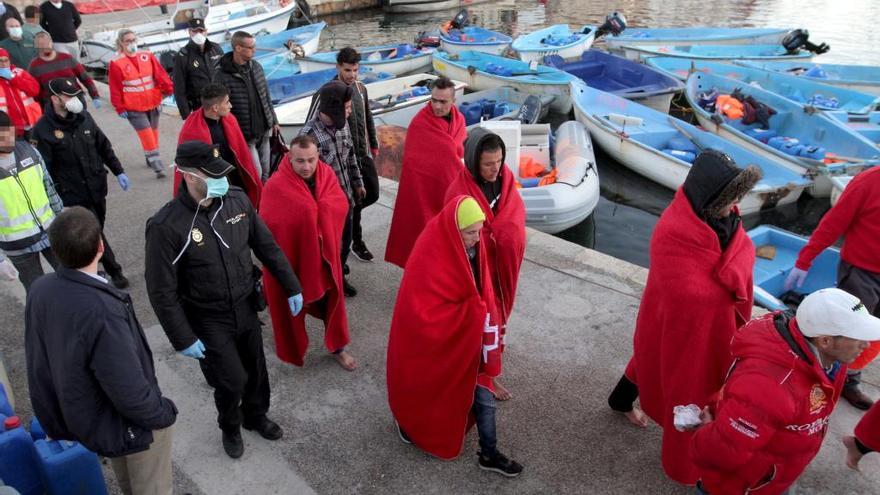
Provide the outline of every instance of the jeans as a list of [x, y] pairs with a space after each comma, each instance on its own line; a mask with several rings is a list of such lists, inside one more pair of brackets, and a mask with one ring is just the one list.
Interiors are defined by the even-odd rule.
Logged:
[[58, 262], [50, 246], [38, 252], [12, 256], [12, 255], [7, 256], [19, 273], [19, 279], [25, 288], [27, 293], [34, 281], [44, 274], [40, 259], [40, 253], [54, 269], [58, 267]]
[[251, 152], [254, 164], [259, 170], [262, 183], [268, 179], [271, 165], [270, 160], [270, 139], [272, 135], [272, 130], [271, 128], [264, 133], [262, 137], [252, 139], [248, 142], [248, 146]]
[[347, 259], [351, 250], [352, 236], [352, 207], [350, 206], [343, 231], [342, 235], [341, 252], [341, 257], [342, 265], [345, 266], [347, 262]]
[[493, 457], [497, 454], [496, 415], [496, 406], [495, 399], [491, 391], [481, 386], [476, 386], [473, 409], [476, 419], [476, 425], [478, 432], [481, 454], [485, 457]]

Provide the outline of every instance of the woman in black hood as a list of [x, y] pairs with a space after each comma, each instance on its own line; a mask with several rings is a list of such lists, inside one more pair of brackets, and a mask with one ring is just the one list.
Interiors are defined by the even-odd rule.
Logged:
[[[476, 127], [468, 132], [468, 136], [464, 145], [464, 160], [467, 168], [482, 191], [490, 207], [494, 208], [502, 190], [502, 180], [501, 167], [505, 167], [506, 148], [502, 139], [496, 134], [481, 127]], [[484, 153], [490, 153], [494, 154], [500, 150], [500, 161], [495, 156], [485, 167], [481, 167], [481, 158]]]
[[713, 149], [706, 149], [697, 156], [683, 185], [683, 190], [695, 213], [717, 233], [722, 249], [726, 247], [740, 222], [740, 216], [731, 208], [737, 203], [753, 188], [762, 177], [761, 170], [752, 164], [743, 169], [737, 167], [732, 158], [723, 152]]

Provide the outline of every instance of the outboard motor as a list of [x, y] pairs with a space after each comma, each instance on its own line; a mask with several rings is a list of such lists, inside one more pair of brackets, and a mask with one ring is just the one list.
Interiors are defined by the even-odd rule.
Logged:
[[450, 22], [450, 29], [460, 29], [464, 27], [468, 24], [468, 13], [467, 9], [461, 9], [458, 13]]
[[596, 37], [597, 38], [610, 33], [614, 36], [618, 35], [626, 29], [627, 25], [625, 15], [616, 11], [606, 15], [606, 20], [602, 25], [597, 28]]
[[440, 46], [440, 30], [432, 30], [430, 31], [423, 31], [419, 32], [415, 38], [414, 43], [418, 48], [427, 47], [435, 47], [435, 48]]
[[782, 46], [790, 53], [796, 53], [801, 47], [818, 55], [826, 53], [830, 50], [830, 46], [825, 43], [821, 43], [818, 45], [814, 44], [808, 40], [809, 36], [808, 30], [804, 29], [795, 29], [788, 33], [782, 40]]

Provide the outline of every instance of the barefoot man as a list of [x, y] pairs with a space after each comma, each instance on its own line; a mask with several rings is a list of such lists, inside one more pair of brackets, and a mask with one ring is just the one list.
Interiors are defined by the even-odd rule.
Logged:
[[[476, 199], [485, 215], [484, 230], [487, 258], [501, 319], [500, 330], [502, 351], [507, 326], [514, 302], [518, 279], [525, 249], [525, 209], [524, 204], [515, 186], [515, 179], [509, 168], [505, 166], [506, 152], [504, 143], [499, 136], [481, 127], [469, 131], [465, 146], [465, 166], [446, 192], [446, 203], [459, 195], [469, 195]], [[502, 401], [509, 400], [513, 395], [495, 378], [494, 383], [495, 399]]]
[[673, 425], [673, 408], [677, 405], [695, 404], [702, 408], [720, 388], [732, 361], [729, 344], [735, 330], [750, 319], [753, 297], [752, 273], [755, 257], [755, 248], [743, 229], [736, 205], [761, 177], [760, 170], [752, 165], [741, 170], [727, 154], [711, 149], [702, 152], [696, 159], [684, 183], [657, 223], [650, 245], [650, 269], [636, 324], [633, 355], [624, 375], [609, 398], [611, 409], [624, 413], [635, 425], [646, 426], [645, 414], [632, 406], [637, 396], [648, 416], [663, 427], [662, 463], [668, 477], [682, 484], [693, 485], [698, 479], [690, 454], [692, 432], [678, 432]]
[[324, 344], [344, 370], [353, 371], [358, 363], [344, 348], [349, 342], [348, 325], [342, 286], [342, 262], [339, 255], [341, 241], [349, 206], [347, 195], [341, 187], [332, 168], [320, 160], [316, 139], [308, 135], [299, 135], [291, 143], [289, 153], [281, 162], [276, 173], [266, 183], [262, 197], [260, 214], [297, 274], [303, 287], [305, 310], [297, 316], [291, 315], [283, 289], [270, 273], [265, 272], [265, 289], [274, 329], [277, 356], [284, 361], [301, 367], [309, 343], [305, 325], [305, 312], [324, 321], [325, 328]]
[[842, 440], [847, 450], [846, 461], [847, 466], [855, 470], [859, 471], [859, 463], [862, 457], [868, 453], [880, 451], [880, 406], [876, 402], [863, 417], [857, 425], [854, 432], [854, 436], [846, 436]]

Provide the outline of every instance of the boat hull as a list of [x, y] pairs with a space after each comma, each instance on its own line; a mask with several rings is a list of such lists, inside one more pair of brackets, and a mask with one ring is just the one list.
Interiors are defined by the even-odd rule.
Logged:
[[[621, 51], [623, 46], [640, 46], [661, 44], [671, 46], [691, 45], [700, 44], [725, 45], [772, 44], [779, 44], [789, 31], [788, 29], [745, 29], [725, 30], [714, 28], [678, 28], [662, 31], [655, 29], [628, 28], [623, 35], [615, 37], [610, 36], [605, 39], [606, 46], [611, 51]], [[657, 34], [641, 37], [640, 35], [650, 33]], [[688, 37], [681, 36], [682, 33], [691, 33]]]
[[[424, 72], [431, 69], [432, 53], [420, 53], [414, 56], [408, 56], [404, 58], [373, 62], [364, 60], [359, 63], [363, 67], [367, 67], [377, 72], [384, 72], [398, 76], [407, 74]], [[328, 69], [337, 67], [335, 61], [320, 60], [312, 57], [296, 59], [303, 73]]]

